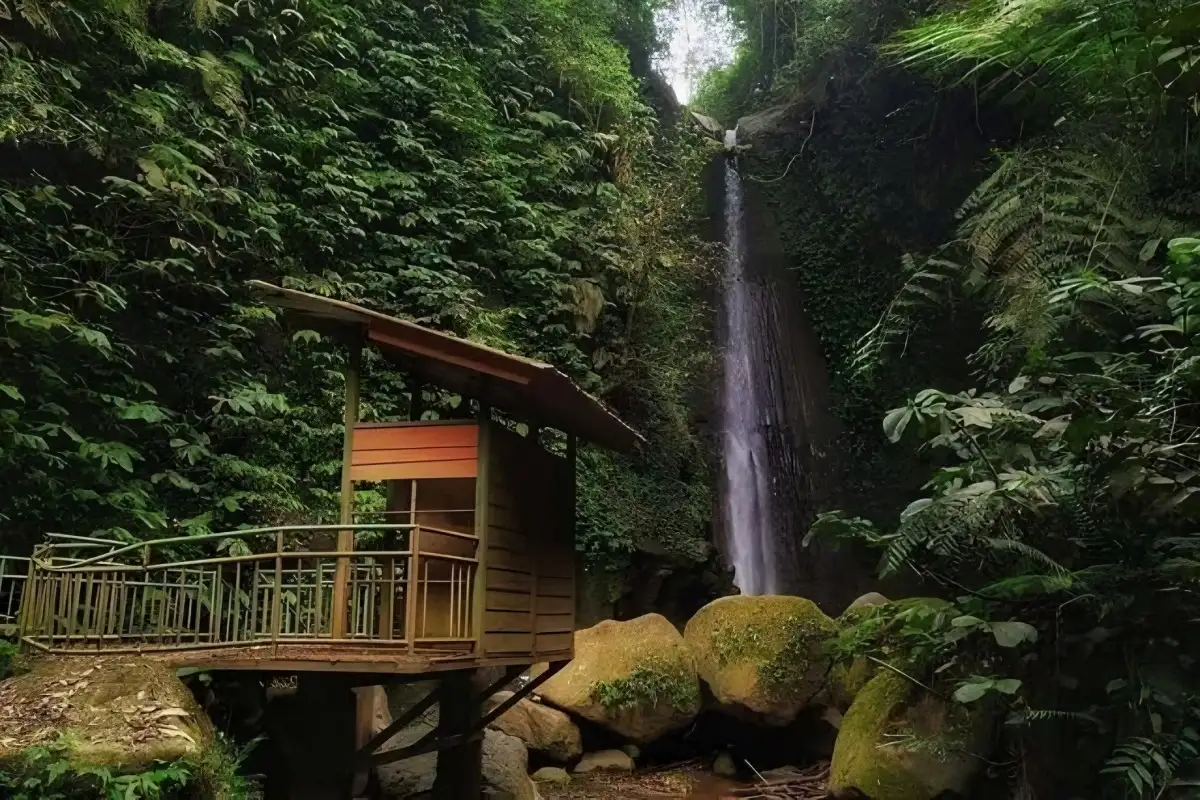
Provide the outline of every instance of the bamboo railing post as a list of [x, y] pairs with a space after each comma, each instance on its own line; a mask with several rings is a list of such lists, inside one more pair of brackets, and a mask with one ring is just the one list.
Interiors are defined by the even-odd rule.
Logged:
[[274, 590], [274, 597], [272, 609], [272, 629], [273, 657], [278, 655], [279, 636], [281, 631], [282, 589], [282, 565], [283, 543], [283, 532], [279, 531], [276, 535], [276, 547], [275, 570], [273, 586]]
[[35, 613], [41, 588], [34, 580], [34, 561], [31, 557], [27, 565], [26, 583], [21, 604], [18, 609], [17, 629], [18, 633], [18, 641], [27, 635], [31, 626], [29, 617]]
[[[378, 637], [382, 640], [393, 640], [395, 624], [394, 616], [395, 610], [395, 572], [396, 560], [393, 556], [379, 560], [382, 566], [380, 596], [380, 606], [378, 625]], [[386, 512], [394, 512], [398, 499], [398, 481], [390, 480], [386, 484]], [[396, 531], [389, 531], [384, 534], [385, 549], [392, 550], [396, 548]], [[389, 520], [386, 515], [383, 520]]]
[[212, 593], [213, 597], [210, 607], [209, 643], [216, 643], [221, 640], [222, 620], [223, 581], [221, 579], [221, 569], [218, 565], [212, 573]]
[[[345, 398], [343, 452], [339, 523], [348, 524], [352, 523], [353, 505], [353, 490], [352, 471], [354, 427], [358, 420], [359, 406], [359, 374], [361, 362], [361, 340], [351, 344], [345, 376]], [[335, 573], [333, 599], [331, 611], [331, 626], [332, 638], [336, 640], [346, 637], [347, 587], [351, 559], [347, 556], [339, 556]], [[354, 549], [354, 530], [339, 530], [337, 551], [347, 553]]]
[[315, 558], [315, 612], [314, 635], [319, 638], [323, 630], [323, 568], [324, 560], [321, 558]]
[[255, 562], [250, 599], [250, 608], [247, 632], [250, 641], [257, 638], [258, 630], [257, 622], [259, 603], [260, 563]]
[[420, 531], [416, 521], [418, 485], [414, 478], [410, 486], [409, 543], [407, 586], [405, 601], [406, 620], [405, 625], [405, 634], [408, 641], [409, 654], [414, 653], [417, 635], [416, 624], [417, 596], [420, 592], [418, 573], [420, 554]]
[[240, 562], [235, 565], [235, 585], [233, 590], [231, 607], [233, 612], [231, 641], [235, 642], [239, 641], [239, 635], [243, 629], [241, 624], [242, 616], [241, 593], [240, 585], [241, 571], [241, 564]]

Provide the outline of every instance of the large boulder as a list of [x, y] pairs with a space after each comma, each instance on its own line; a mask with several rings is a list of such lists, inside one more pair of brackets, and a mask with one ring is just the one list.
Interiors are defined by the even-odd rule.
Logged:
[[[521, 739], [490, 729], [485, 731], [482, 746], [482, 776], [485, 787], [498, 796], [510, 796], [516, 800], [539, 800], [537, 789], [528, 776], [528, 752]], [[381, 796], [387, 798], [407, 798], [425, 795], [433, 789], [437, 767], [437, 753], [430, 753], [378, 766], [375, 770]], [[386, 695], [379, 691], [376, 696], [386, 698], [386, 702], [376, 702], [372, 724], [372, 736], [390, 725], [395, 715], [399, 715], [426, 696], [437, 685], [434, 680], [389, 686]], [[439, 717], [436, 704], [378, 748], [380, 753], [415, 743], [437, 728]]]
[[966, 795], [971, 779], [982, 765], [981, 756], [988, 752], [991, 735], [991, 716], [983, 706], [968, 709], [918, 687], [892, 670], [881, 670], [858, 694], [842, 721], [832, 757], [829, 789], [834, 792], [856, 789], [875, 800], [930, 800], [948, 791]]
[[717, 599], [700, 610], [686, 625], [684, 637], [701, 675], [722, 711], [752, 722], [774, 726], [786, 726], [809, 704], [821, 700], [832, 664], [827, 649], [838, 628], [812, 601], [799, 597], [773, 595], [769, 596], [734, 596]]
[[[582, 744], [580, 730], [567, 714], [551, 707], [523, 698], [491, 724], [492, 728], [522, 740], [529, 749], [556, 761], [567, 762], [578, 758], [582, 752]], [[489, 711], [512, 697], [513, 692], [499, 692], [488, 701]]]
[[193, 761], [202, 757], [213, 743], [214, 732], [210, 721], [171, 667], [151, 659], [132, 656], [91, 657], [75, 656], [35, 660], [30, 671], [0, 683], [0, 769], [19, 769], [26, 750], [58, 741], [67, 743], [66, 757], [72, 768], [99, 767], [116, 774], [141, 772], [157, 762]]
[[693, 111], [691, 115], [696, 124], [706, 133], [711, 137], [718, 140], [723, 140], [725, 135], [725, 128], [720, 122], [713, 118]]
[[496, 730], [485, 730], [482, 751], [482, 774], [485, 787], [490, 787], [497, 796], [509, 796], [514, 800], [540, 800], [540, 795], [534, 783], [528, 775], [528, 752], [521, 740]]
[[680, 634], [667, 619], [657, 614], [649, 614], [626, 622], [606, 621], [575, 633], [575, 658], [570, 664], [543, 685], [539, 694], [547, 703], [604, 727], [635, 742], [646, 743], [686, 726], [695, 718], [701, 707], [701, 692], [694, 661]]

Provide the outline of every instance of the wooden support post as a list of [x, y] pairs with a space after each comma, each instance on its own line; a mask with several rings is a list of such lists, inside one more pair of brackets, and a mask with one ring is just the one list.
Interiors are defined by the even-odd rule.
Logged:
[[[358, 420], [359, 406], [359, 388], [362, 341], [356, 341], [351, 344], [345, 374], [345, 399], [343, 448], [339, 523], [351, 525], [353, 512], [353, 483], [351, 478], [354, 428]], [[338, 640], [346, 637], [348, 606], [348, 583], [351, 559], [347, 556], [338, 556], [334, 579], [332, 606], [330, 610], [332, 639]], [[347, 529], [338, 532], [337, 549], [341, 553], [352, 552], [354, 545], [354, 530]]]
[[[384, 687], [379, 685], [361, 687], [353, 689], [356, 699], [355, 748], [356, 755], [373, 739], [377, 708], [381, 705], [386, 709], [387, 700]], [[356, 798], [362, 796], [368, 788], [370, 773], [369, 765], [355, 758], [351, 795]]]
[[484, 622], [485, 618], [488, 571], [487, 559], [489, 543], [488, 538], [490, 495], [490, 469], [492, 438], [491, 407], [480, 400], [478, 415], [478, 461], [475, 494], [474, 528], [477, 539], [475, 556], [477, 560], [474, 576], [470, 617], [470, 635], [475, 641], [475, 653], [480, 659], [486, 655]]
[[[577, 465], [578, 449], [577, 437], [573, 433], [568, 433], [566, 455], [568, 475], [569, 508], [568, 535], [568, 540], [573, 553], [576, 547], [577, 535], [577, 521], [578, 469]], [[570, 609], [572, 614], [571, 627], [575, 626], [579, 616], [580, 588], [583, 584], [582, 565], [577, 557], [574, 578], [571, 583], [571, 600]]]
[[449, 672], [442, 680], [439, 708], [439, 737], [454, 737], [450, 746], [438, 751], [436, 776], [433, 793], [435, 800], [462, 800], [478, 798], [482, 790], [481, 765], [482, 757], [482, 736], [471, 735], [480, 716], [480, 707], [471, 682], [473, 670]]

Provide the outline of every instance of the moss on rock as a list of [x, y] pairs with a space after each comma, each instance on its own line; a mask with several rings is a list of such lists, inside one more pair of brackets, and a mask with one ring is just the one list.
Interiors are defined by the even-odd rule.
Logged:
[[595, 723], [637, 742], [649, 742], [690, 723], [701, 710], [701, 694], [695, 663], [680, 634], [667, 619], [656, 613], [625, 622], [608, 620], [575, 633], [575, 658], [569, 665], [543, 685], [539, 693], [547, 703]]
[[214, 732], [210, 721], [170, 666], [147, 658], [74, 656], [36, 660], [28, 672], [0, 684], [0, 767], [23, 764], [30, 749], [53, 745], [63, 749], [63, 759], [74, 769], [97, 767], [119, 774], [141, 772], [157, 762], [202, 762], [214, 744]]
[[787, 596], [733, 597], [720, 598], [702, 608], [686, 625], [684, 637], [694, 657], [702, 679], [706, 682], [722, 709], [736, 716], [771, 725], [786, 725], [823, 692], [831, 666], [828, 645], [837, 632], [837, 626], [812, 602], [804, 598]]
[[987, 748], [992, 718], [983, 706], [970, 710], [919, 688], [894, 671], [883, 669], [858, 692], [842, 722], [833, 755], [829, 784], [831, 792], [856, 788], [876, 800], [930, 800], [945, 791], [964, 792], [981, 763], [978, 754]]

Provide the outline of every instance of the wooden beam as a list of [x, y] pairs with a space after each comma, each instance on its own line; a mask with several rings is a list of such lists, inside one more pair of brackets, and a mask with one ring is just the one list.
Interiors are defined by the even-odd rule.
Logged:
[[[460, 744], [471, 737], [461, 734], [435, 738], [436, 730], [431, 732], [414, 744], [401, 748], [387, 751], [375, 755], [370, 758], [370, 766], [375, 767], [443, 750]], [[451, 795], [452, 800], [460, 800], [464, 795]], [[481, 734], [475, 733], [475, 739], [482, 739]]]
[[[497, 365], [505, 363], [512, 358], [501, 353], [499, 358], [492, 354], [476, 349], [482, 357], [473, 357], [466, 355], [455, 355], [447, 352], [445, 348], [416, 343], [412, 337], [402, 338], [398, 330], [390, 334], [382, 331], [376, 326], [372, 326], [368, 333], [369, 339], [377, 344], [398, 349], [405, 352], [434, 359], [479, 373], [521, 385], [530, 384], [530, 377]], [[472, 348], [471, 342], [465, 342], [464, 354]], [[526, 364], [520, 364], [520, 368], [526, 368]], [[486, 363], [490, 360], [495, 363]]]
[[503, 676], [495, 681], [480, 694], [477, 701], [478, 705], [483, 705], [493, 695], [509, 683], [528, 668], [524, 665], [515, 665], [506, 668]]
[[476, 730], [482, 730], [493, 722], [540, 686], [567, 666], [568, 661], [551, 662], [545, 671], [517, 689], [510, 698], [499, 704], [481, 719], [476, 726]]
[[[410, 724], [431, 707], [439, 700], [441, 689], [440, 685], [398, 717], [384, 729], [372, 737], [359, 751], [356, 757], [356, 763], [391, 763], [377, 761], [373, 755], [377, 749]], [[393, 750], [381, 755], [387, 756], [399, 751]], [[390, 761], [401, 760], [397, 758]]]
[[[353, 506], [353, 493], [352, 466], [354, 427], [358, 420], [359, 410], [362, 344], [360, 340], [351, 345], [345, 372], [345, 396], [343, 448], [339, 523], [352, 524]], [[333, 592], [333, 600], [330, 610], [332, 639], [345, 639], [347, 623], [350, 557], [339, 557], [336, 563]], [[338, 532], [338, 550], [342, 552], [352, 551], [354, 546], [354, 530], [345, 529]]]

